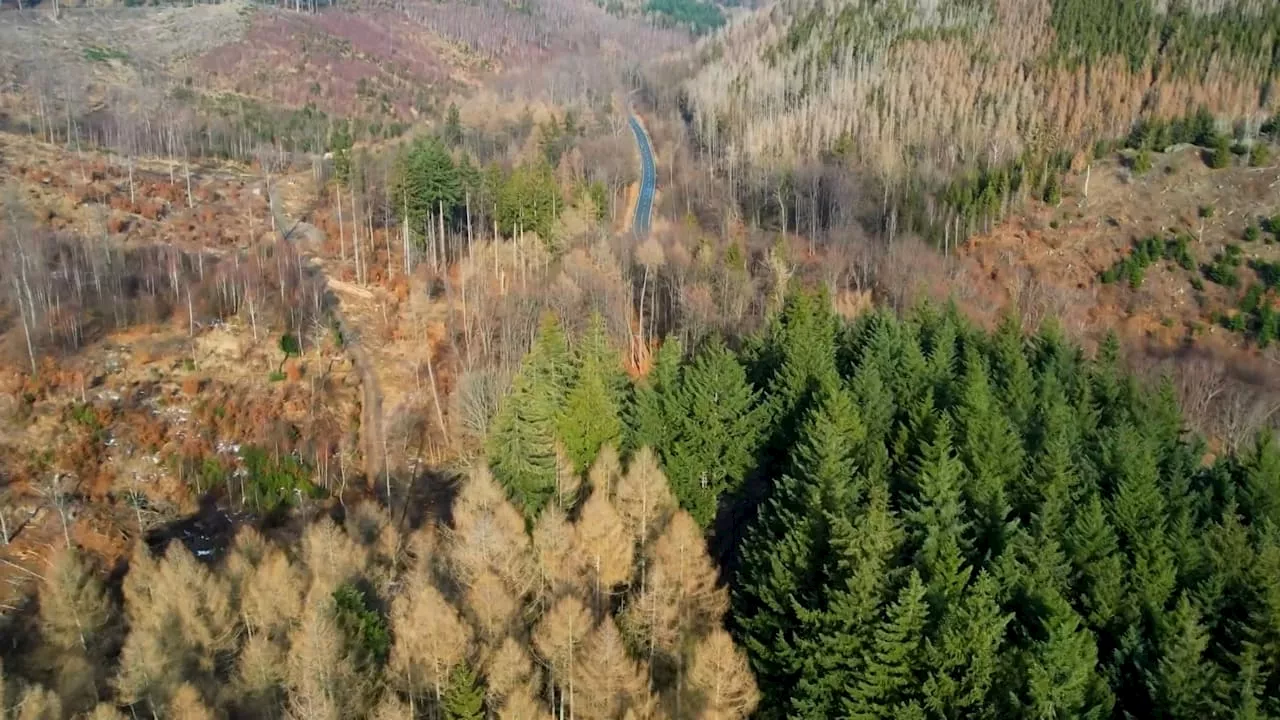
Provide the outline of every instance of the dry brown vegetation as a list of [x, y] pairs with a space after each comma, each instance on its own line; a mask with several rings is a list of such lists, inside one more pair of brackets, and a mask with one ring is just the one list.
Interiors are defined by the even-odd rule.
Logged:
[[[309, 718], [412, 717], [406, 708], [429, 708], [435, 717], [456, 693], [479, 692], [489, 712], [499, 717], [659, 718], [663, 717], [746, 718], [758, 697], [745, 657], [720, 627], [728, 599], [697, 527], [676, 506], [652, 454], [642, 450], [623, 472], [613, 451], [606, 450], [589, 475], [591, 481], [546, 510], [532, 533], [481, 464], [460, 484], [451, 525], [429, 524], [411, 531], [367, 501], [347, 509], [343, 526], [325, 517], [305, 527], [298, 545], [284, 548], [248, 526], [238, 533], [225, 560], [208, 567], [176, 540], [158, 555], [136, 543], [121, 581], [122, 609], [90, 558], [70, 549], [53, 554], [42, 574], [37, 613], [13, 619], [11, 627], [32, 660], [10, 670], [3, 687], [25, 700], [22, 718], [34, 706], [110, 718], [115, 708], [187, 718], [223, 716]], [[368, 656], [365, 636], [352, 629], [335, 590], [358, 587], [374, 623], [390, 633], [386, 648]], [[462, 667], [481, 681], [473, 688], [459, 680]]]
[[1125, 136], [1139, 116], [1177, 117], [1204, 105], [1217, 115], [1252, 119], [1255, 132], [1268, 106], [1258, 93], [1270, 70], [1270, 57], [1237, 57], [1224, 50], [1208, 54], [1203, 72], [1182, 73], [1154, 55], [1135, 66], [1122, 56], [1100, 57], [1074, 67], [1050, 61], [1058, 39], [1050, 22], [1051, 0], [1000, 0], [987, 7], [979, 3], [888, 3], [878, 10], [875, 3], [793, 0], [749, 16], [699, 46], [696, 73], [687, 85], [698, 133], [715, 151], [765, 165], [795, 165], [834, 152], [888, 180], [900, 180], [912, 173], [939, 180], [982, 161], [997, 165], [1011, 160], [1029, 147], [1051, 152], [1061, 147], [1078, 147], [1094, 139]]

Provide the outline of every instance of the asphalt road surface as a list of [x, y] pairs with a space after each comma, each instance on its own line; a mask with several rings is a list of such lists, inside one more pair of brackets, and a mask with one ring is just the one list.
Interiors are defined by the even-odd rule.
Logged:
[[643, 237], [648, 234], [652, 210], [652, 204], [656, 186], [656, 168], [652, 148], [647, 134], [634, 115], [629, 120], [640, 152], [642, 171], [640, 191], [636, 205], [632, 228], [636, 234]]

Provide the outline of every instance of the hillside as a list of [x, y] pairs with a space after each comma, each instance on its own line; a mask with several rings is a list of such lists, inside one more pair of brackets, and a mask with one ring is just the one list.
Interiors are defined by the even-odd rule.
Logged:
[[1280, 63], [1280, 7], [1264, 0], [1169, 2], [1150, 0], [1116, 3], [1105, 0], [888, 0], [780, 0], [699, 44], [694, 73], [685, 86], [697, 135], [713, 150], [765, 166], [797, 166], [825, 159], [863, 170], [893, 183], [916, 177], [932, 184], [980, 164], [1004, 165], [1028, 150], [1042, 154], [1085, 148], [1095, 139], [1125, 136], [1140, 117], [1184, 117], [1203, 104], [1218, 118], [1240, 120], [1239, 133], [1250, 137], [1276, 102], [1272, 88]]

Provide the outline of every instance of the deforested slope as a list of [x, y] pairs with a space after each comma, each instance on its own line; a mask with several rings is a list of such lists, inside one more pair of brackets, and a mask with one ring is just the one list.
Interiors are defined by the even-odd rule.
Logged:
[[1203, 105], [1218, 118], [1244, 121], [1240, 133], [1250, 135], [1274, 105], [1273, 83], [1280, 63], [1280, 5], [1256, 0], [960, 0], [783, 0], [735, 23], [699, 46], [698, 68], [685, 87], [696, 131], [709, 147], [770, 167], [836, 158], [892, 181], [910, 177], [937, 178], [984, 163], [1003, 164], [1029, 150], [1047, 153], [1085, 147], [1094, 139], [1124, 136], [1140, 117], [1183, 117]]

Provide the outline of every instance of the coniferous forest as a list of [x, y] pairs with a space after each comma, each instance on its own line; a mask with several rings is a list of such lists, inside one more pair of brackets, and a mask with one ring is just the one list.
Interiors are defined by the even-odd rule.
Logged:
[[825, 295], [798, 293], [764, 332], [729, 346], [714, 338], [685, 356], [672, 342], [665, 345], [648, 377], [629, 390], [613, 369], [600, 363], [590, 335], [571, 353], [555, 324], [546, 324], [496, 425], [492, 446], [495, 475], [531, 514], [556, 495], [555, 439], [582, 463], [604, 444], [655, 449], [681, 507], [705, 527], [724, 564], [732, 601], [731, 630], [750, 658], [761, 691], [758, 718], [1088, 717], [1266, 717], [1279, 710], [1280, 604], [1275, 600], [1280, 567], [1280, 453], [1268, 436], [1239, 457], [1214, 457], [1201, 440], [1186, 433], [1169, 383], [1142, 383], [1125, 372], [1113, 342], [1089, 358], [1051, 326], [1027, 338], [1011, 319], [991, 333], [975, 329], [952, 310], [922, 307], [903, 320], [877, 312], [846, 324], [831, 315]]
[[273, 718], [1018, 718], [1266, 718], [1280, 709], [1280, 451], [1268, 434], [1238, 455], [1221, 454], [1185, 430], [1171, 383], [1130, 376], [1114, 340], [1089, 357], [1049, 322], [1030, 337], [1010, 318], [989, 333], [968, 323], [953, 307], [920, 306], [902, 318], [881, 309], [847, 320], [835, 315], [826, 292], [793, 290], [761, 330], [740, 337], [708, 337], [689, 349], [667, 339], [642, 378], [630, 378], [599, 317], [573, 336], [548, 314], [490, 425], [486, 454], [457, 477], [444, 514], [413, 521], [366, 501], [287, 528], [242, 529], [225, 553], [211, 559], [180, 544], [137, 544], [122, 577], [105, 577], [89, 554], [68, 549], [51, 557], [30, 622], [10, 623], [0, 702], [23, 719], [74, 717]]

